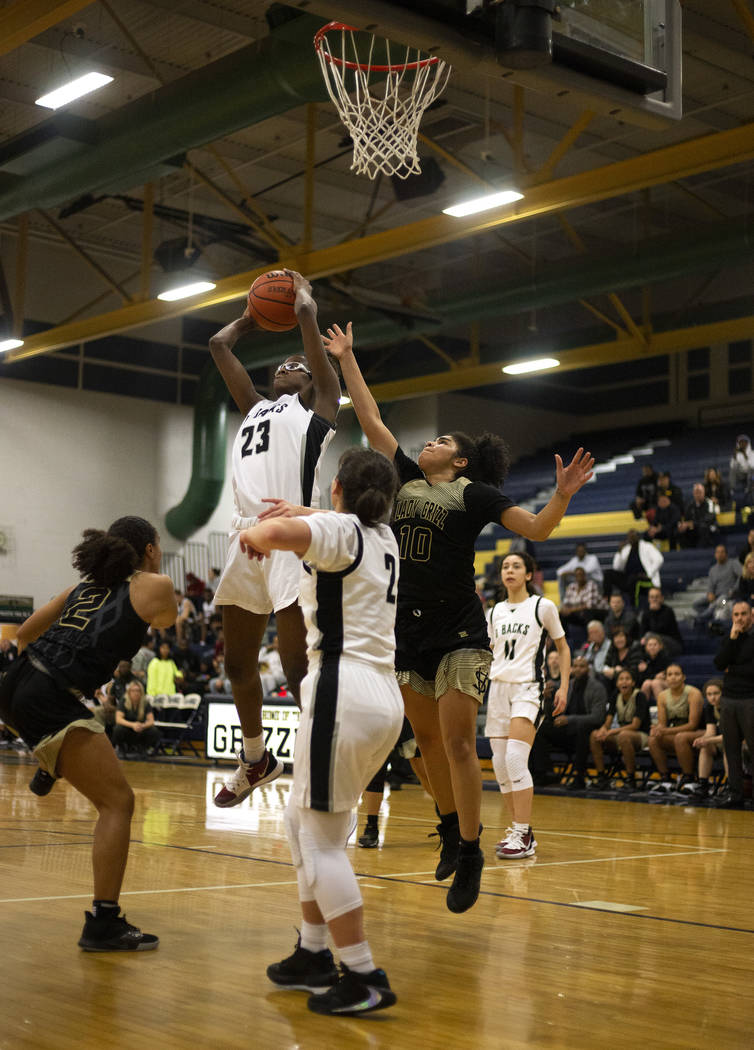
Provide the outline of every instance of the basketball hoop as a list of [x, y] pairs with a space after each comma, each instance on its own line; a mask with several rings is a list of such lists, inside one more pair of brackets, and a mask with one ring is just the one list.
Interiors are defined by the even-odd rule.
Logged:
[[[355, 27], [338, 22], [331, 22], [320, 29], [314, 37], [314, 43], [328, 92], [353, 142], [354, 152], [351, 169], [374, 179], [380, 172], [404, 179], [421, 171], [417, 150], [417, 139], [420, 122], [426, 109], [445, 88], [452, 68], [438, 57], [424, 55], [416, 49], [398, 47], [403, 60], [393, 61], [390, 40], [378, 40], [373, 34], [363, 33]], [[379, 84], [380, 74], [385, 74], [384, 86]]]

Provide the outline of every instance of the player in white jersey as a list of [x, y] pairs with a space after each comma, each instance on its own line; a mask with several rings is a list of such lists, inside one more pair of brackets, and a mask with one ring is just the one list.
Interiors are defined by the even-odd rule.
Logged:
[[494, 771], [513, 823], [495, 849], [499, 859], [515, 859], [532, 855], [537, 846], [530, 822], [533, 798], [533, 782], [528, 767], [529, 754], [542, 713], [546, 643], [548, 635], [553, 640], [559, 655], [562, 683], [554, 698], [553, 715], [561, 714], [566, 705], [571, 656], [557, 609], [553, 602], [532, 592], [531, 582], [535, 566], [532, 557], [524, 552], [505, 556], [501, 569], [501, 577], [507, 596], [494, 606], [489, 618], [489, 628], [493, 652], [485, 733], [490, 739]]
[[[378, 452], [350, 448], [341, 459], [331, 492], [336, 513], [316, 513], [279, 502], [265, 520], [241, 533], [240, 542], [252, 557], [269, 557], [274, 550], [292, 551], [304, 560], [301, 599], [307, 626], [308, 672], [302, 683], [302, 714], [295, 747], [293, 788], [286, 812], [286, 828], [297, 875], [302, 915], [300, 938], [292, 955], [268, 968], [268, 977], [279, 986], [313, 991], [307, 1004], [314, 1012], [343, 1015], [382, 1009], [397, 1001], [383, 970], [376, 969], [364, 932], [362, 898], [345, 846], [356, 825], [355, 810], [360, 795], [385, 760], [397, 739], [403, 722], [403, 702], [394, 674], [394, 633], [399, 556], [396, 542], [386, 522], [398, 484], [394, 466]], [[327, 945], [328, 929], [341, 959], [340, 978]]]
[[215, 594], [215, 605], [222, 609], [225, 646], [225, 670], [230, 680], [244, 738], [238, 768], [215, 797], [215, 804], [224, 807], [239, 804], [253, 788], [278, 777], [284, 765], [265, 749], [261, 718], [263, 692], [258, 665], [258, 655], [271, 612], [275, 613], [281, 661], [289, 688], [297, 701], [306, 666], [304, 622], [298, 600], [300, 577], [298, 558], [289, 551], [277, 551], [262, 563], [249, 561], [240, 550], [239, 532], [257, 521], [267, 497], [275, 496], [299, 505], [315, 505], [318, 499], [317, 476], [319, 461], [332, 436], [340, 393], [339, 381], [325, 353], [317, 324], [317, 308], [308, 282], [298, 273], [287, 271], [293, 278], [296, 291], [295, 309], [303, 341], [304, 355], [294, 355], [283, 362], [274, 374], [272, 399], [266, 399], [256, 390], [246, 369], [232, 352], [236, 341], [255, 327], [247, 312], [210, 339], [211, 354], [243, 418], [231, 453], [235, 509], [227, 561]]

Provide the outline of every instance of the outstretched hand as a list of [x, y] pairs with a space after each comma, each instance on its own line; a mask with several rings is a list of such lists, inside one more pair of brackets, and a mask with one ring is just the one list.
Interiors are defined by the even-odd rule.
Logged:
[[322, 335], [322, 339], [325, 350], [338, 360], [353, 349], [353, 337], [352, 324], [349, 320], [347, 324], [345, 334], [337, 324], [327, 330], [327, 335]]
[[294, 505], [283, 499], [277, 498], [263, 498], [261, 502], [272, 504], [272, 506], [261, 512], [258, 516], [258, 520], [261, 521], [276, 517], [295, 517], [305, 513], [307, 508], [298, 505]]
[[561, 456], [555, 453], [556, 469], [556, 482], [557, 490], [561, 495], [571, 497], [593, 477], [594, 456], [580, 447], [567, 467], [564, 467]]

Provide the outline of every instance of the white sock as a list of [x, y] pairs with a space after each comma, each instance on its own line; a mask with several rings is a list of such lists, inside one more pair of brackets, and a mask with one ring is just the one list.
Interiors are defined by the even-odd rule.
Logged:
[[254, 764], [260, 761], [263, 756], [265, 750], [264, 739], [264, 735], [260, 734], [259, 736], [252, 738], [243, 737], [243, 749], [245, 758], [247, 764]]
[[346, 946], [338, 949], [340, 960], [352, 970], [358, 973], [369, 973], [373, 971], [375, 967], [368, 941], [365, 941], [358, 944]]
[[300, 935], [301, 947], [316, 953], [324, 950], [327, 946], [328, 928], [326, 923], [319, 924], [315, 924], [302, 920], [301, 924]]
[[512, 826], [514, 830], [519, 831], [523, 834], [527, 833], [529, 828], [529, 824], [513, 821]]

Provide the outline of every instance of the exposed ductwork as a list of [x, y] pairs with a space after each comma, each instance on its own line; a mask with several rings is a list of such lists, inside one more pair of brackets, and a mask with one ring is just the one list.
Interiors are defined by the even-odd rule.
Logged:
[[0, 221], [35, 208], [50, 209], [87, 193], [129, 189], [180, 164], [184, 152], [233, 134], [239, 130], [308, 102], [326, 100], [327, 94], [311, 43], [323, 19], [291, 12], [295, 16], [273, 29], [268, 37], [235, 52], [93, 122], [63, 114], [52, 117], [0, 147]]
[[[520, 282], [497, 286], [481, 293], [428, 305], [442, 320], [418, 319], [411, 327], [389, 318], [353, 319], [360, 348], [372, 348], [402, 339], [407, 340], [460, 324], [518, 314], [604, 293], [715, 270], [754, 261], [754, 226], [738, 223], [716, 228], [715, 234], [678, 238], [656, 238], [639, 244], [629, 256], [625, 250], [609, 257], [556, 267]], [[227, 393], [214, 365], [210, 360], [201, 375], [194, 424], [192, 474], [184, 500], [168, 512], [166, 521], [170, 534], [183, 541], [204, 524], [215, 510], [224, 484], [227, 434], [226, 413]], [[247, 368], [261, 367], [300, 350], [300, 341], [297, 335], [261, 342], [252, 338], [237, 347], [238, 357]]]

